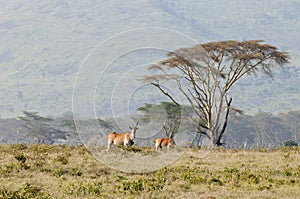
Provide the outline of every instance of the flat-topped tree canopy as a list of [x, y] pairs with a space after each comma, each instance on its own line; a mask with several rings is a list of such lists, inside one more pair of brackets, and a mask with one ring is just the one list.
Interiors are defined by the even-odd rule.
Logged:
[[[222, 74], [223, 78], [231, 79], [231, 83], [238, 79], [247, 73], [254, 74], [259, 71], [271, 76], [273, 69], [279, 66], [281, 67], [290, 62], [289, 61], [290, 57], [288, 52], [281, 51], [274, 46], [263, 43], [263, 40], [238, 41], [230, 40], [228, 41], [211, 42], [203, 44], [198, 44], [189, 48], [182, 48], [168, 54], [169, 59], [164, 60], [157, 64], [150, 66], [149, 69], [168, 67], [172, 68], [193, 67], [197, 66], [202, 70], [208, 67], [213, 68], [215, 72], [221, 72], [215, 74]], [[171, 78], [169, 73], [168, 78]], [[166, 77], [168, 76], [161, 76]]]
[[[277, 47], [267, 44], [262, 40], [255, 40], [241, 41], [229, 40], [227, 41], [211, 42], [203, 44], [198, 44], [188, 48], [182, 48], [178, 49], [173, 52], [168, 53], [169, 58], [153, 65], [149, 66], [149, 70], [155, 70], [158, 72], [151, 76], [145, 76], [143, 80], [149, 82], [158, 88], [162, 93], [168, 97], [175, 103], [180, 105], [171, 94], [166, 91], [161, 85], [165, 82], [170, 80], [175, 81], [177, 87], [193, 108], [198, 117], [199, 125], [199, 133], [206, 135], [211, 140], [218, 145], [227, 125], [228, 115], [231, 106], [232, 98], [229, 99], [227, 94], [229, 90], [239, 79], [247, 74], [256, 74], [259, 72], [272, 76], [273, 70], [288, 64], [290, 59], [289, 53], [284, 51], [280, 51]], [[220, 114], [225, 111], [227, 114]]]

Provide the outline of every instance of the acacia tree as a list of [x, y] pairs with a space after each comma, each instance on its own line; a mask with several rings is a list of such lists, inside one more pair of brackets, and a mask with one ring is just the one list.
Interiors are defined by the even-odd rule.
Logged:
[[[150, 122], [152, 116], [156, 117], [156, 119], [161, 121], [163, 123], [162, 130], [166, 133], [164, 134], [168, 137], [174, 136], [177, 132], [180, 125], [181, 115], [181, 107], [176, 104], [172, 102], [162, 102], [159, 104], [145, 104], [145, 106], [141, 107], [140, 107], [136, 110], [143, 112], [144, 114], [143, 118], [141, 118], [142, 120], [146, 122]], [[166, 114], [166, 118], [162, 118], [156, 116], [159, 114], [161, 114], [161, 110], [164, 110]], [[152, 115], [155, 111], [157, 115]]]
[[149, 66], [149, 69], [155, 71], [153, 75], [143, 77], [143, 80], [149, 82], [156, 87], [173, 102], [178, 105], [183, 106], [176, 99], [174, 95], [170, 94], [163, 85], [166, 81], [173, 81], [180, 92], [191, 106], [196, 114], [194, 121], [198, 124], [197, 132], [198, 134], [207, 136], [211, 142], [216, 145], [222, 145], [221, 139], [225, 132], [228, 120], [230, 110], [234, 110], [231, 105], [233, 97], [229, 97], [228, 93], [234, 84], [240, 79], [247, 74], [254, 74], [261, 72], [271, 76], [274, 69], [279, 66], [282, 67], [289, 62], [289, 53], [279, 50], [274, 46], [265, 43], [261, 40], [251, 40], [249, 41], [228, 41], [212, 42], [204, 44], [199, 44], [189, 48], [182, 48], [168, 54], [169, 58], [156, 64]]

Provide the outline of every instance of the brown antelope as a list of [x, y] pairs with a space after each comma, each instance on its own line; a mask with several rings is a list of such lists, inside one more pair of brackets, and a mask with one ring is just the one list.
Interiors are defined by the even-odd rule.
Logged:
[[131, 132], [126, 132], [122, 134], [119, 134], [115, 132], [109, 134], [108, 137], [108, 146], [106, 151], [110, 151], [109, 150], [112, 144], [117, 145], [119, 145], [130, 146], [134, 144], [134, 140], [136, 131], [139, 127], [138, 126], [138, 121], [137, 124], [133, 127], [129, 127], [131, 130]]
[[171, 124], [170, 127], [169, 134], [167, 130], [167, 129], [164, 124], [163, 128], [165, 132], [168, 137], [169, 138], [158, 138], [154, 141], [155, 143], [155, 149], [158, 150], [158, 148], [167, 147], [168, 150], [172, 145], [176, 145], [176, 144], [173, 138], [174, 134], [175, 126], [171, 127]]
[[167, 147], [168, 150], [171, 145], [176, 145], [175, 140], [174, 142], [173, 138], [157, 138], [155, 141], [155, 149], [158, 150], [158, 148]]

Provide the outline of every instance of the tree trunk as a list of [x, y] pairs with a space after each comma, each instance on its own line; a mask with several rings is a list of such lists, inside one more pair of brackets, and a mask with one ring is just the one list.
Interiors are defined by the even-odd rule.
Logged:
[[224, 121], [222, 129], [215, 144], [217, 145], [215, 146], [222, 146], [226, 143], [222, 143], [221, 140], [225, 132], [227, 126], [229, 113], [230, 111], [230, 107], [232, 100], [232, 98], [229, 99], [229, 102], [226, 97], [227, 108], [225, 117], [225, 121]]

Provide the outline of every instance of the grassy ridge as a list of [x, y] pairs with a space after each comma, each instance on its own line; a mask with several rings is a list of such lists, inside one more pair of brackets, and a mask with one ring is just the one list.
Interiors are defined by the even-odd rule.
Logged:
[[199, 150], [191, 149], [180, 159], [171, 165], [151, 173], [141, 174], [132, 174], [120, 172], [109, 168], [99, 162], [82, 146], [27, 145], [19, 144], [15, 145], [0, 145], [0, 198], [202, 198], [296, 198], [300, 193], [299, 187], [300, 181], [300, 148], [280, 149], [269, 151], [263, 149], [254, 151], [215, 149], [205, 158], [199, 159]]

